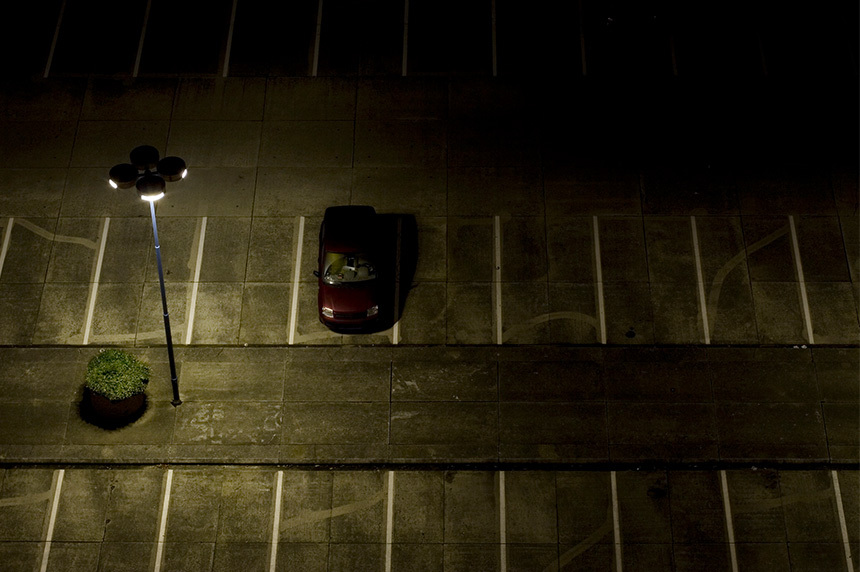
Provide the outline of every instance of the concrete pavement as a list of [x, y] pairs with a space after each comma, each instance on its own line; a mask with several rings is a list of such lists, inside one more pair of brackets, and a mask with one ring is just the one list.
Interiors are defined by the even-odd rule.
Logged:
[[285, 571], [423, 570], [428, 572], [610, 570], [697, 572], [799, 570], [857, 570], [852, 560], [858, 553], [858, 472], [854, 470], [779, 470], [755, 468], [729, 470], [553, 471], [280, 470], [276, 468], [221, 466], [193, 467], [136, 466], [132, 467], [17, 467], [0, 470], [0, 559], [4, 572], [55, 571], [134, 571], [231, 572], [236, 570]]
[[165, 348], [131, 349], [153, 365], [148, 408], [143, 417], [125, 429], [105, 430], [83, 421], [79, 406], [86, 362], [99, 350], [93, 347], [0, 348], [0, 461], [7, 463], [310, 463], [570, 463], [582, 465], [657, 463], [857, 463], [859, 457], [858, 348], [814, 347], [474, 347], [340, 346], [334, 347], [177, 347], [181, 406], [173, 408]]

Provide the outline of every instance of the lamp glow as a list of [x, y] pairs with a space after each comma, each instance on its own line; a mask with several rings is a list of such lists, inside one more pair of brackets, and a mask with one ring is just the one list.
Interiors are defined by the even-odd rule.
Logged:
[[161, 192], [157, 194], [141, 194], [141, 199], [146, 201], [153, 202], [154, 202], [164, 197], [165, 193]]

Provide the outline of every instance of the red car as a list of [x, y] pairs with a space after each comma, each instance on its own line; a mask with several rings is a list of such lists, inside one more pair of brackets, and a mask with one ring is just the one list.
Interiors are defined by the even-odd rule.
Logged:
[[319, 318], [324, 325], [336, 331], [369, 329], [379, 320], [380, 281], [378, 271], [379, 260], [378, 221], [374, 208], [369, 206], [337, 206], [327, 208], [320, 230], [318, 268], [314, 273], [318, 278], [319, 289], [318, 294]]

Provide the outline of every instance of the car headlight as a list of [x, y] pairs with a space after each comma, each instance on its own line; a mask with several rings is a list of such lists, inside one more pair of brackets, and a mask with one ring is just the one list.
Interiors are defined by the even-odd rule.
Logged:
[[370, 307], [367, 310], [366, 314], [368, 317], [377, 315], [379, 310], [378, 305], [374, 305]]
[[332, 308], [327, 307], [323, 306], [322, 308], [321, 306], [321, 311], [322, 315], [329, 318], [333, 318], [334, 317], [334, 313]]

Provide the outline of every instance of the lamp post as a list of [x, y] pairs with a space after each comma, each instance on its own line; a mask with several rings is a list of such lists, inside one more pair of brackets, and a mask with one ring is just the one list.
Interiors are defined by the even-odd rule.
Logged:
[[109, 184], [115, 189], [124, 189], [135, 186], [141, 199], [150, 203], [150, 208], [161, 295], [167, 347], [169, 359], [173, 396], [172, 405], [176, 407], [182, 403], [179, 395], [178, 382], [175, 363], [164, 280], [160, 246], [158, 235], [155, 210], [155, 202], [165, 195], [165, 181], [171, 182], [183, 179], [187, 174], [186, 162], [178, 157], [170, 156], [159, 159], [159, 152], [153, 146], [143, 145], [133, 149], [130, 154], [130, 163], [118, 164], [111, 168], [109, 174]]

